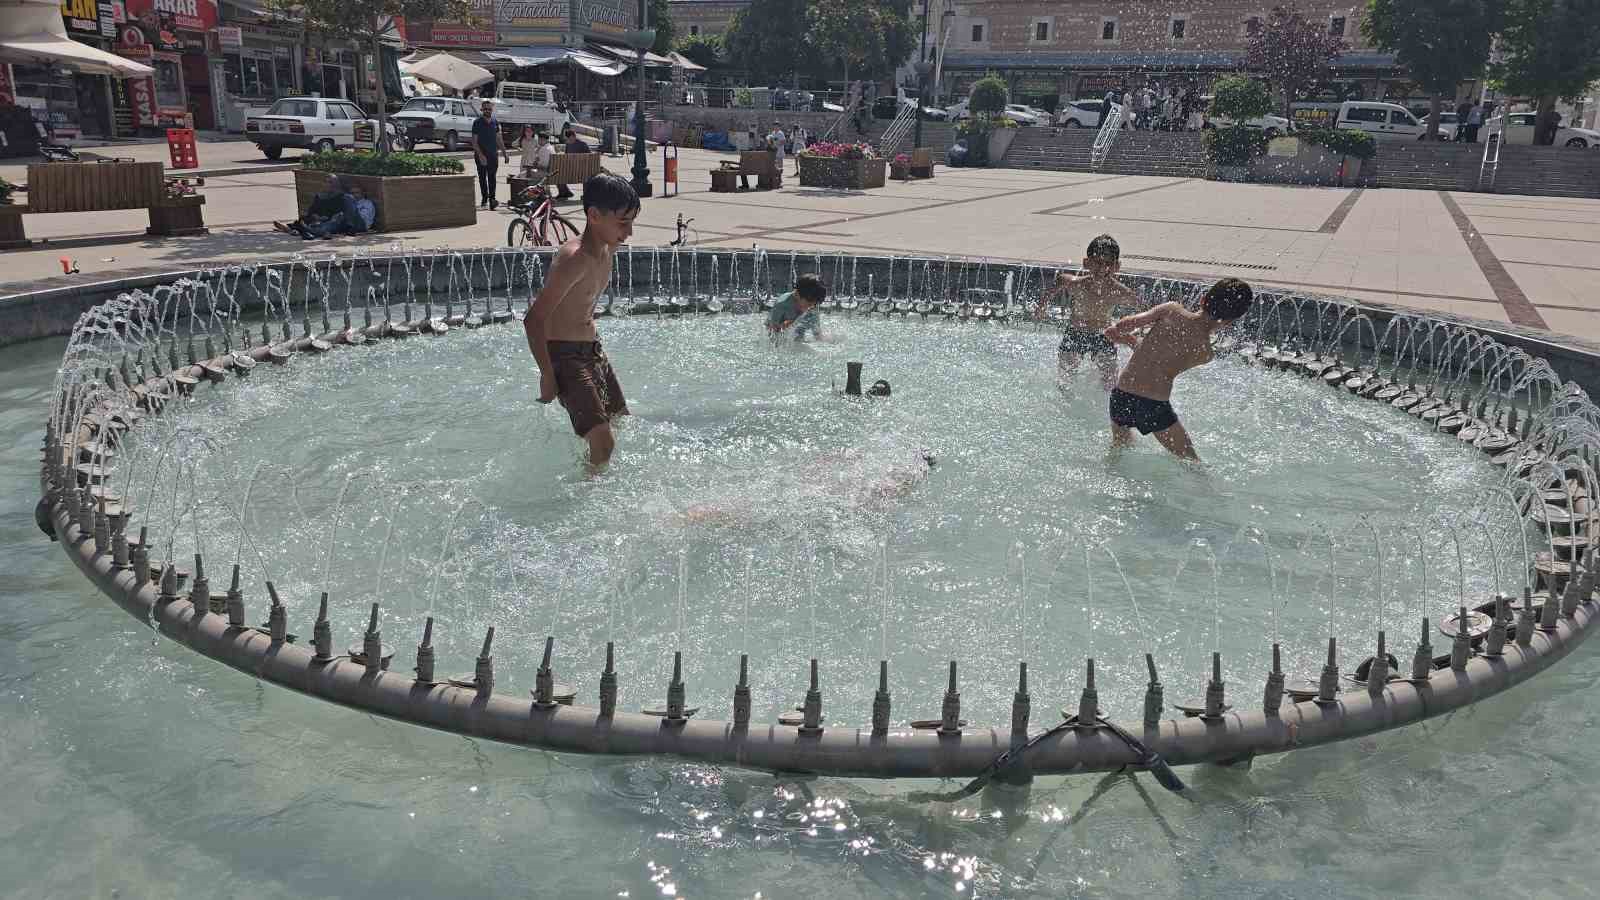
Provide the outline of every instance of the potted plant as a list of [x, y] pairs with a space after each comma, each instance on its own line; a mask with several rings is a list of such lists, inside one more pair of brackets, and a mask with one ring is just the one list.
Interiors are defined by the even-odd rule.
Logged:
[[348, 185], [359, 185], [377, 207], [373, 231], [389, 231], [467, 225], [476, 223], [476, 187], [473, 175], [464, 174], [460, 159], [404, 152], [378, 154], [368, 151], [348, 151], [334, 150], [308, 155], [294, 172], [299, 210], [307, 209], [314, 195], [325, 190], [331, 176], [336, 175]]
[[804, 186], [851, 189], [879, 188], [884, 186], [887, 160], [878, 156], [871, 145], [863, 143], [839, 143], [818, 141], [799, 152], [800, 184]]
[[1368, 132], [1351, 129], [1317, 128], [1303, 130], [1298, 134], [1303, 143], [1324, 148], [1330, 153], [1341, 158], [1339, 177], [1342, 184], [1359, 179], [1363, 161], [1371, 159], [1378, 153], [1375, 140]]
[[995, 73], [991, 72], [973, 84], [967, 104], [971, 114], [965, 134], [969, 139], [968, 147], [984, 157], [974, 165], [996, 165], [1003, 159], [1015, 136], [1015, 122], [1004, 116], [1008, 95], [1007, 83]]
[[891, 160], [889, 168], [889, 177], [895, 180], [910, 180], [910, 156], [905, 153], [899, 153]]
[[1211, 178], [1236, 182], [1249, 180], [1251, 162], [1266, 152], [1267, 140], [1263, 133], [1249, 128], [1243, 123], [1271, 112], [1272, 101], [1265, 85], [1244, 75], [1229, 75], [1214, 81], [1211, 114], [1228, 120], [1232, 123], [1222, 128], [1208, 128], [1203, 140]]

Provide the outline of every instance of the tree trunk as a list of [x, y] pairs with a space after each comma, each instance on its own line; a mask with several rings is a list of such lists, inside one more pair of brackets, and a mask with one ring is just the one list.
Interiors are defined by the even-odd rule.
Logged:
[[392, 152], [387, 129], [385, 68], [382, 52], [381, 35], [382, 29], [373, 35], [372, 45], [378, 71], [377, 86], [377, 113], [378, 127], [375, 146], [378, 155], [382, 156]]
[[[1428, 127], [1423, 140], [1438, 142], [1440, 138], [1439, 129], [1443, 99], [1441, 94], [1434, 92], [1430, 98], [1430, 114]], [[1458, 129], [1466, 127], [1466, 122], [1457, 122]]]
[[1536, 127], [1534, 144], [1541, 146], [1551, 146], [1554, 142], [1557, 127], [1554, 107], [1557, 99], [1555, 95], [1549, 94], [1538, 98]]

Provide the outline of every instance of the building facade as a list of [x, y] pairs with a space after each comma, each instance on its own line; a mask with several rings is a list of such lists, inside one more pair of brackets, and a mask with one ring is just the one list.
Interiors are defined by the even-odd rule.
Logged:
[[[982, 0], [949, 2], [939, 23], [946, 43], [940, 85], [943, 98], [963, 97], [973, 82], [991, 70], [1009, 82], [1014, 100], [1052, 109], [1069, 100], [1095, 98], [1149, 84], [1193, 86], [1203, 93], [1215, 77], [1241, 68], [1248, 37], [1268, 16], [1275, 3], [1264, 0]], [[1390, 100], [1411, 105], [1428, 101], [1423, 91], [1408, 80], [1393, 55], [1375, 50], [1360, 34], [1366, 4], [1357, 0], [1301, 0], [1296, 6], [1303, 16], [1345, 39], [1350, 48], [1332, 66], [1327, 81], [1307, 103], [1301, 117], [1314, 119], [1346, 99]]]
[[728, 31], [735, 15], [750, 5], [750, 0], [669, 0], [669, 12], [679, 37], [723, 35]]

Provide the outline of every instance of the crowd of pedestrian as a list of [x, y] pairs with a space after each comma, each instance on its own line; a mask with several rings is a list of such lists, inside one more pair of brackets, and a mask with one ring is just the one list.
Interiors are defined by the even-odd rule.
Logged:
[[1205, 103], [1195, 82], [1181, 83], [1173, 82], [1164, 84], [1152, 80], [1136, 88], [1125, 82], [1120, 93], [1110, 89], [1103, 100], [1102, 121], [1114, 102], [1124, 106], [1124, 128], [1155, 131], [1183, 131], [1200, 130], [1205, 120]]

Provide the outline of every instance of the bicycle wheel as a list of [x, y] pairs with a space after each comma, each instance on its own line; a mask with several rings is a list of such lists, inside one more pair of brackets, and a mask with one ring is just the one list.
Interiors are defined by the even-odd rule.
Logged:
[[533, 234], [528, 222], [521, 218], [514, 218], [508, 226], [507, 237], [508, 246], [512, 248], [518, 248], [531, 243]]
[[580, 232], [567, 218], [559, 214], [552, 214], [550, 218], [550, 231], [551, 243], [556, 246], [560, 246], [570, 239], [578, 236]]

